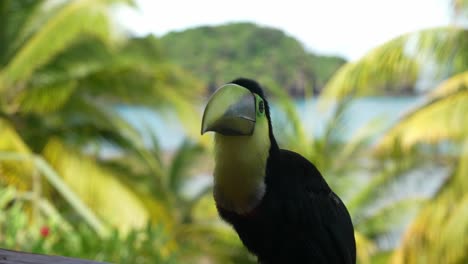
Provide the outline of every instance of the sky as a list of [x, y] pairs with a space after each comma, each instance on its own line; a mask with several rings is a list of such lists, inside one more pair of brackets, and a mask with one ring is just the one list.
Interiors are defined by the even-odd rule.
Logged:
[[263, 26], [267, 26], [277, 28], [298, 39], [308, 51], [330, 55], [339, 55], [351, 60], [358, 59], [371, 49], [401, 34], [427, 28], [448, 25], [451, 21], [449, 0], [311, 0], [307, 1], [291, 0], [238, 0], [234, 1], [198, 0], [168, 0], [164, 1], [146, 0], [137, 0], [137, 10], [124, 9], [118, 11], [118, 21], [136, 35], [145, 35], [149, 33], [161, 36], [171, 31], [178, 31], [202, 25], [217, 25], [232, 22], [253, 22]]

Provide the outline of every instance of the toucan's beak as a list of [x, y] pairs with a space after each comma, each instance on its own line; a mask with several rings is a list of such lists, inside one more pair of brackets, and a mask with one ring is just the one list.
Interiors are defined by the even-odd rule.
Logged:
[[225, 135], [251, 135], [254, 130], [256, 118], [256, 103], [254, 94], [244, 87], [234, 84], [226, 84], [217, 90], [212, 96], [208, 102], [204, 112], [202, 121], [201, 134], [209, 131], [213, 131]]

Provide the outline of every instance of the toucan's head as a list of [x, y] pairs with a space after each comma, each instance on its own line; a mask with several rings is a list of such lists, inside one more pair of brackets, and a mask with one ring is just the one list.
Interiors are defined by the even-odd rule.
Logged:
[[202, 126], [201, 130], [202, 134], [209, 131], [215, 132], [215, 141], [214, 195], [217, 205], [225, 209], [241, 213], [247, 212], [256, 206], [260, 201], [265, 193], [266, 188], [265, 181], [266, 171], [269, 158], [273, 154], [277, 153], [278, 147], [273, 136], [268, 103], [259, 84], [252, 80], [239, 78], [219, 88], [212, 96], [208, 102], [203, 115]]
[[273, 137], [270, 118], [269, 106], [262, 89], [257, 82], [249, 79], [239, 78], [222, 86], [213, 94], [208, 102], [203, 115], [201, 133], [212, 131], [225, 136], [250, 136], [265, 123], [267, 128], [264, 132], [264, 137]]

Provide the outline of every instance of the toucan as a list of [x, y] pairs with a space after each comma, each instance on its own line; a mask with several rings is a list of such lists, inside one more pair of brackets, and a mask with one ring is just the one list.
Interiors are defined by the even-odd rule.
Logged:
[[258, 262], [263, 264], [280, 263], [356, 263], [356, 251], [353, 224], [347, 209], [342, 201], [331, 189], [315, 166], [300, 154], [279, 148], [274, 136], [268, 102], [260, 85], [254, 79], [238, 78], [216, 90], [208, 101], [203, 114], [201, 129], [202, 134], [209, 131], [214, 132], [214, 168], [213, 195], [217, 210], [221, 218], [232, 225], [245, 247], [258, 258]]

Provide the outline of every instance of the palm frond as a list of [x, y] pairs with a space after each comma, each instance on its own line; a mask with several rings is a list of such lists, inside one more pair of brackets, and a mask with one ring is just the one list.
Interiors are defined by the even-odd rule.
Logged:
[[[158, 87], [159, 100], [162, 101], [159, 106], [161, 110], [167, 109], [171, 109], [175, 111], [177, 115], [184, 127], [188, 137], [189, 137], [193, 140], [198, 141], [202, 143], [200, 132], [200, 127], [199, 120], [201, 120], [201, 113], [194, 103], [197, 99], [196, 97], [188, 95], [184, 95], [182, 91], [177, 86], [169, 85], [166, 86], [162, 85]], [[197, 81], [192, 83], [186, 83], [187, 87], [191, 87], [196, 92], [196, 87]], [[154, 107], [157, 108], [156, 104]]]
[[414, 199], [402, 199], [398, 201], [389, 203], [389, 204], [382, 206], [373, 212], [369, 213], [369, 215], [364, 216], [362, 220], [356, 223], [355, 222], [355, 227], [362, 233], [368, 237], [375, 237], [379, 235], [389, 233], [393, 231], [400, 226], [411, 217], [422, 204], [423, 204], [424, 200], [422, 199], [412, 198]]
[[57, 53], [56, 56], [35, 71], [29, 83], [31, 87], [50, 85], [54, 83], [60, 83], [71, 79], [78, 81], [98, 71], [115, 66], [120, 56], [120, 49], [121, 45], [109, 46], [108, 43], [102, 41], [98, 37], [90, 35], [84, 35], [69, 45], [63, 50]]
[[170, 190], [175, 194], [181, 196], [181, 188], [183, 183], [190, 175], [190, 169], [193, 169], [195, 163], [199, 162], [199, 157], [204, 151], [203, 147], [197, 144], [193, 143], [189, 141], [184, 141], [178, 149], [171, 162], [168, 171], [168, 181]]
[[23, 153], [30, 153], [30, 150], [15, 130], [12, 124], [5, 120], [0, 118], [0, 149], [3, 151], [13, 151]]
[[[14, 186], [20, 190], [27, 190], [31, 189], [31, 183], [32, 181], [31, 176], [34, 171], [34, 167], [31, 162], [26, 162], [22, 163], [14, 162], [0, 158], [0, 182], [4, 183], [5, 185]], [[10, 152], [26, 154], [31, 154], [31, 151], [23, 140], [18, 134], [10, 123], [0, 118], [0, 153]]]
[[108, 1], [71, 1], [64, 6], [44, 23], [40, 30], [34, 33], [9, 62], [0, 72], [0, 92], [4, 92], [5, 89], [21, 90], [31, 75], [37, 68], [51, 60], [57, 53], [61, 51], [84, 34], [96, 35], [103, 40], [108, 40], [110, 37], [110, 23], [108, 15]]
[[99, 235], [104, 236], [108, 233], [107, 229], [91, 210], [86, 206], [83, 203], [69, 188], [55, 171], [50, 166], [42, 157], [34, 157], [34, 163], [38, 170], [41, 172], [51, 185], [53, 185], [55, 188], [67, 201], [95, 230]]
[[361, 263], [366, 264], [371, 263], [371, 257], [377, 250], [377, 248], [374, 242], [358, 231], [355, 231], [356, 248], [358, 249], [357, 252], [357, 258], [360, 264]]
[[143, 105], [153, 109], [174, 111], [186, 129], [186, 131], [191, 138], [197, 140], [199, 137], [199, 125], [200, 113], [193, 102], [201, 99], [202, 83], [196, 79], [192, 77], [178, 67], [167, 63], [151, 64], [137, 59], [131, 60], [124, 59], [91, 74], [82, 80], [79, 85], [80, 94], [103, 99], [112, 102], [120, 104], [137, 105]]
[[367, 185], [358, 192], [358, 194], [353, 197], [347, 204], [348, 209], [352, 212], [353, 216], [358, 219], [362, 217], [367, 206], [373, 203], [375, 198], [382, 190], [382, 186], [386, 186], [390, 182], [393, 180], [395, 173], [391, 172], [385, 171], [373, 177]]
[[[45, 136], [56, 136], [61, 137], [69, 143], [77, 145], [104, 140], [122, 148], [134, 145], [139, 147], [143, 144], [139, 134], [127, 121], [123, 119], [111, 105], [104, 101], [94, 98], [81, 97], [77, 96], [67, 102], [58, 112], [44, 118], [45, 123], [48, 127], [49, 133]], [[38, 137], [33, 132], [27, 138]]]
[[[14, 52], [18, 47], [18, 39], [23, 39], [26, 37], [18, 37], [18, 29], [30, 28], [28, 26], [30, 20], [37, 20], [35, 19], [31, 19], [44, 2], [40, 0], [34, 1], [26, 1], [4, 0], [0, 2], [0, 23], [2, 26], [0, 29], [0, 69], [4, 66], [9, 59], [13, 56]], [[22, 33], [21, 35], [26, 35]]]
[[467, 90], [468, 88], [468, 70], [461, 73], [455, 75], [446, 80], [436, 87], [429, 95], [429, 97], [434, 99], [449, 95], [458, 92], [462, 90]]
[[[30, 201], [32, 203], [34, 211], [39, 210], [53, 218], [62, 228], [70, 229], [70, 227], [57, 212], [57, 210], [46, 200], [42, 197], [41, 193], [42, 193], [39, 175], [42, 175], [49, 184], [54, 187], [56, 191], [62, 195], [63, 197], [76, 212], [79, 215], [100, 235], [104, 237], [107, 233], [106, 227], [101, 222], [83, 203], [69, 188], [61, 179], [57, 173], [42, 157], [31, 154], [27, 154], [16, 152], [6, 152], [2, 151], [0, 154], [0, 161], [3, 163], [15, 163], [22, 167], [29, 165], [34, 168], [30, 170], [30, 177], [32, 182], [32, 186], [27, 188], [25, 191], [17, 195], [17, 199]], [[13, 177], [21, 177], [17, 172], [13, 172]], [[33, 212], [34, 220], [37, 216], [39, 215]]]
[[367, 149], [375, 138], [378, 133], [383, 130], [384, 125], [384, 121], [380, 118], [375, 118], [367, 123], [367, 124], [358, 129], [350, 139], [347, 144], [343, 147], [337, 158], [339, 164], [344, 164], [348, 163], [345, 161], [350, 160], [364, 150], [368, 150]]
[[412, 223], [405, 235], [401, 246], [395, 253], [392, 259], [392, 263], [465, 263], [468, 259], [468, 254], [466, 250], [468, 247], [468, 241], [466, 238], [466, 230], [468, 230], [468, 181], [466, 175], [468, 175], [468, 143], [465, 142], [464, 153], [459, 161], [459, 165], [452, 177], [446, 184], [432, 202], [427, 204]]
[[453, 140], [458, 143], [467, 137], [468, 133], [468, 124], [465, 120], [468, 109], [468, 90], [463, 89], [443, 97], [439, 97], [433, 100], [403, 117], [400, 121], [385, 134], [377, 146], [377, 151], [382, 151], [390, 148], [396, 145], [400, 146], [403, 151], [407, 151], [413, 146], [419, 143], [434, 143], [441, 142], [445, 140]]
[[55, 83], [52, 85], [31, 88], [26, 91], [25, 90], [21, 91], [9, 107], [10, 109], [17, 108], [17, 110], [13, 110], [10, 112], [15, 112], [19, 111], [23, 113], [31, 113], [44, 114], [56, 111], [62, 107], [68, 100], [73, 93], [77, 85], [77, 83], [73, 81], [66, 82], [60, 83]]
[[414, 85], [425, 65], [431, 63], [436, 65], [441, 78], [448, 75], [462, 71], [468, 68], [468, 36], [466, 29], [454, 27], [430, 29], [404, 35], [390, 41], [376, 48], [356, 62], [351, 62], [343, 66], [338, 71], [325, 87], [322, 99], [344, 98], [350, 95], [373, 95], [385, 93], [396, 93], [399, 89]]
[[44, 155], [57, 172], [60, 173], [63, 179], [84, 202], [90, 208], [107, 223], [125, 230], [134, 227], [143, 227], [149, 221], [149, 213], [141, 201], [134, 192], [118, 181], [116, 177], [93, 161], [80, 155], [71, 149], [65, 147], [57, 140], [51, 140], [46, 146], [44, 150]]
[[400, 37], [373, 50], [357, 62], [350, 62], [341, 67], [330, 80], [326, 85], [321, 96], [321, 103], [326, 101], [322, 99], [330, 100], [336, 98], [341, 99], [351, 95], [376, 95], [384, 93], [386, 89], [396, 89], [399, 87], [411, 84], [415, 82], [419, 68], [413, 59], [405, 52], [406, 38]]

